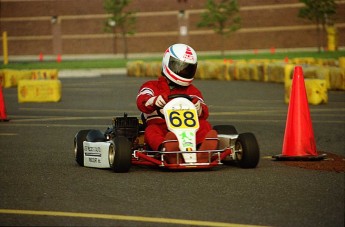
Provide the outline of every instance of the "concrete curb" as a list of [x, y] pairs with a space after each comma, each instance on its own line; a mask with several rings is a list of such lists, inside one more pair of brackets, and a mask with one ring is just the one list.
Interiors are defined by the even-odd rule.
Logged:
[[100, 77], [105, 75], [106, 76], [126, 75], [127, 71], [126, 68], [114, 68], [112, 69], [90, 69], [70, 70], [59, 70], [59, 78], [82, 78], [89, 77], [87, 78], [96, 77]]

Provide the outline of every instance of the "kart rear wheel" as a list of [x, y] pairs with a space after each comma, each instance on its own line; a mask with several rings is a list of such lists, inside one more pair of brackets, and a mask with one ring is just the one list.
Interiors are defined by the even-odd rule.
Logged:
[[216, 130], [218, 134], [225, 134], [229, 135], [238, 134], [237, 130], [236, 129], [233, 125], [216, 125], [212, 127], [214, 128], [212, 129]]
[[84, 166], [84, 157], [83, 146], [83, 142], [86, 141], [86, 137], [90, 130], [81, 130], [75, 135], [74, 142], [74, 147], [75, 159], [77, 163], [81, 166]]
[[131, 144], [129, 140], [125, 137], [121, 136], [113, 138], [114, 144], [113, 148], [109, 150], [109, 163], [114, 172], [121, 173], [123, 173], [128, 172], [131, 166], [132, 155], [131, 150]]
[[255, 168], [257, 165], [259, 161], [260, 155], [259, 147], [255, 136], [253, 133], [241, 133], [243, 134], [239, 134], [239, 136], [235, 144], [236, 155], [236, 159], [238, 164], [241, 168]]

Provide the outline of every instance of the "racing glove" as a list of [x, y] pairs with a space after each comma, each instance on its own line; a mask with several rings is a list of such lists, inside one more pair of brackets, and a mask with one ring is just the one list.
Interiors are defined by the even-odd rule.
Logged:
[[201, 117], [202, 111], [201, 101], [199, 100], [194, 103], [195, 102], [193, 102], [197, 111], [199, 117], [200, 115]]
[[162, 95], [158, 95], [160, 96], [155, 96], [150, 98], [145, 104], [145, 106], [156, 106], [160, 108], [163, 108], [166, 104], [166, 102]]

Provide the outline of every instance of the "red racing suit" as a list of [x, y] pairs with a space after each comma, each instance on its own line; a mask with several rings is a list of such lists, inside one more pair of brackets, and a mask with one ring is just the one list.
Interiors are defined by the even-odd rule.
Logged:
[[199, 129], [196, 134], [196, 140], [197, 144], [201, 144], [206, 135], [212, 128], [210, 124], [206, 119], [208, 118], [209, 114], [208, 107], [204, 102], [203, 97], [201, 93], [194, 85], [184, 86], [169, 86], [168, 81], [164, 76], [160, 76], [157, 80], [147, 82], [142, 85], [137, 96], [136, 102], [138, 108], [143, 114], [146, 120], [147, 126], [145, 130], [145, 140], [148, 144], [153, 150], [159, 150], [162, 143], [163, 142], [168, 131], [165, 121], [165, 119], [158, 115], [156, 106], [145, 105], [148, 100], [154, 96], [162, 95], [167, 102], [168, 100], [167, 96], [174, 94], [186, 94], [192, 97], [193, 101], [191, 102], [195, 103], [199, 100], [201, 103], [202, 112], [199, 118]]

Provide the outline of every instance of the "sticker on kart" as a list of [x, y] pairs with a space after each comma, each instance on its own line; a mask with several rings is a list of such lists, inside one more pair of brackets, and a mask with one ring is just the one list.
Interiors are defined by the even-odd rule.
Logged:
[[197, 116], [197, 113], [195, 109], [185, 110], [187, 109], [180, 109], [176, 110], [168, 109], [167, 112], [168, 118], [166, 119], [169, 128], [174, 129], [180, 128], [181, 129], [195, 129], [199, 128], [199, 124]]

